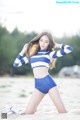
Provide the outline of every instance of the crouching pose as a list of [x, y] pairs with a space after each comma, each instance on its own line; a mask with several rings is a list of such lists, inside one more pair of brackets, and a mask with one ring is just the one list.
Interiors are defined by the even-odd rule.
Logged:
[[[72, 47], [68, 45], [59, 44], [53, 41], [53, 39], [52, 35], [48, 32], [43, 32], [29, 42], [28, 44], [25, 44], [23, 48], [15, 60], [13, 64], [14, 67], [19, 67], [23, 65], [24, 64], [30, 63], [33, 70], [33, 72], [35, 80], [35, 88], [32, 96], [24, 112], [24, 114], [32, 114], [36, 112], [37, 107], [45, 95], [48, 93], [52, 101], [55, 105], [59, 113], [65, 113], [67, 112], [66, 108], [65, 108], [58, 91], [57, 86], [57, 85], [54, 80], [49, 73], [48, 70], [53, 68], [55, 65], [56, 58], [61, 57], [71, 52], [72, 52]], [[60, 48], [60, 50], [55, 51], [54, 48]], [[23, 56], [24, 55], [26, 56]]]

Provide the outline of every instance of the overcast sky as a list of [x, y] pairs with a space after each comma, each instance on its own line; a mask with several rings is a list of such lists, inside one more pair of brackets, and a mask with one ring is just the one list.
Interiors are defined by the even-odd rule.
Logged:
[[[64, 34], [69, 35], [73, 35], [80, 31], [80, 4], [57, 4], [55, 0], [0, 0], [0, 23], [2, 23], [4, 27], [5, 25], [9, 31], [12, 31], [16, 26], [21, 31], [25, 31], [29, 32], [33, 31], [40, 32], [44, 30], [48, 30], [52, 32], [54, 36], [58, 37], [62, 37]], [[58, 1], [60, 0], [57, 0]]]

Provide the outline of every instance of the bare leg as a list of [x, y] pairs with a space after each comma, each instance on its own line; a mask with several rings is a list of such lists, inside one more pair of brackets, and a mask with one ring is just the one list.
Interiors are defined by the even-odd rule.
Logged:
[[49, 91], [49, 94], [51, 98], [57, 109], [59, 113], [66, 113], [67, 112], [62, 102], [61, 98], [57, 89], [57, 87], [53, 87], [55, 88], [51, 88]]
[[30, 100], [24, 113], [25, 114], [33, 114], [36, 110], [37, 107], [41, 101], [45, 94], [44, 94], [38, 90], [36, 89], [35, 89], [33, 94]]

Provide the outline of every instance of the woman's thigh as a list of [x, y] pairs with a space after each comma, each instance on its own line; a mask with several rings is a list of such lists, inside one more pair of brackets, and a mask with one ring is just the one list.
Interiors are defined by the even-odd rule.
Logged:
[[35, 89], [31, 97], [27, 106], [26, 113], [31, 113], [35, 112], [37, 107], [45, 95], [45, 94], [36, 89]]
[[55, 105], [59, 112], [66, 112], [66, 110], [64, 106], [61, 98], [58, 90], [57, 87], [54, 87], [49, 90], [49, 94], [52, 100], [52, 101]]

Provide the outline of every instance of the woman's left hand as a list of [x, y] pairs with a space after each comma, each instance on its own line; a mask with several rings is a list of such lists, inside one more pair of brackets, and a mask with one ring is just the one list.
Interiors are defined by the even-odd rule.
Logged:
[[26, 53], [28, 44], [26, 44], [22, 47], [24, 48], [21, 50], [21, 55], [27, 54]]

